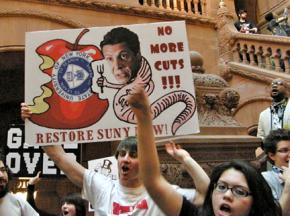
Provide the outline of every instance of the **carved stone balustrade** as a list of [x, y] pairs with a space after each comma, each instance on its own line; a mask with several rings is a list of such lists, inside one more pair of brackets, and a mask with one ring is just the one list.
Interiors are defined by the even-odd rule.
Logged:
[[144, 6], [150, 7], [153, 9], [167, 10], [168, 11], [179, 12], [187, 14], [191, 14], [207, 16], [207, 0], [144, 0], [143, 2], [142, 0]]
[[219, 0], [211, 0], [211, 2], [208, 0], [124, 0], [120, 1], [116, 0], [52, 0], [48, 2], [41, 0], [21, 0], [24, 2], [34, 2], [43, 4], [58, 5], [63, 5], [67, 7], [71, 6], [74, 7], [85, 8], [90, 10], [101, 11], [110, 11], [114, 13], [117, 11], [121, 14], [139, 15], [145, 17], [160, 18], [164, 19], [165, 18], [173, 19], [186, 20], [192, 23], [201, 23], [209, 25], [214, 27], [216, 25], [215, 16], [214, 12]]
[[238, 63], [239, 68], [243, 68], [242, 71], [248, 71], [251, 65], [251, 71], [256, 69], [261, 71], [265, 70], [269, 72], [283, 72], [289, 75], [290, 71], [290, 37], [286, 37], [260, 34], [251, 34], [239, 33], [234, 26], [234, 15], [228, 9], [225, 4], [221, 4], [217, 14], [218, 18], [217, 21], [219, 49], [219, 63], [220, 73], [223, 78], [227, 80], [232, 79], [231, 71], [233, 71], [232, 65], [237, 65], [234, 63]]
[[270, 35], [248, 34], [236, 33], [233, 38], [234, 42], [232, 52], [233, 50], [233, 61], [241, 63], [247, 65], [255, 66], [260, 68], [264, 68], [272, 71], [279, 72], [284, 72], [290, 74], [290, 37], [274, 36]]

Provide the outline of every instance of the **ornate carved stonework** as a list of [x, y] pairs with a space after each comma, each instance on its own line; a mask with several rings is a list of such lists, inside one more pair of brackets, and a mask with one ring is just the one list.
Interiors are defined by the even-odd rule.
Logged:
[[226, 81], [219, 76], [218, 75], [210, 74], [199, 74], [193, 73], [193, 76], [194, 82], [196, 86], [211, 87], [219, 87], [221, 88], [228, 87], [228, 85]]
[[199, 52], [194, 51], [190, 51], [191, 68], [193, 73], [199, 73], [203, 74], [205, 71], [203, 67], [203, 59]]
[[214, 18], [206, 16], [201, 16], [193, 14], [189, 14], [177, 12], [170, 10], [160, 9], [156, 7], [148, 7], [140, 5], [141, 6], [131, 5], [126, 5], [120, 1], [120, 3], [104, 2], [93, 0], [45, 0], [47, 1], [39, 0], [20, 0], [22, 1], [33, 2], [37, 2], [41, 3], [48, 4], [60, 5], [68, 7], [78, 7], [87, 9], [100, 11], [101, 10], [110, 10], [111, 13], [121, 13], [133, 15], [140, 15], [148, 17], [152, 17], [166, 19], [164, 18], [170, 19], [174, 19], [187, 20], [187, 22], [199, 24], [205, 24], [214, 27], [216, 26], [216, 22]]
[[195, 51], [190, 51], [190, 55], [191, 65], [193, 75], [193, 79], [196, 86], [211, 87], [222, 87], [220, 88], [226, 87], [228, 86], [227, 82], [222, 78], [219, 76], [212, 74], [205, 74], [204, 75], [205, 71], [203, 67], [203, 58], [201, 54], [199, 52]]
[[227, 109], [223, 109], [223, 113], [227, 113], [228, 115], [232, 115], [234, 110], [238, 107], [240, 96], [237, 91], [233, 90], [235, 89], [225, 88], [227, 89], [222, 90], [219, 95], [220, 100], [222, 105], [222, 108], [226, 108]]
[[[247, 34], [238, 32], [235, 28], [233, 24], [234, 23], [233, 16], [228, 10], [223, 1], [220, 6], [221, 6], [218, 10], [217, 17], [217, 25], [219, 57], [219, 71], [221, 76], [228, 81], [233, 78], [232, 77], [233, 68], [228, 64], [234, 62], [238, 63], [241, 62], [244, 66], [243, 71], [248, 70], [247, 66], [256, 67], [260, 71], [265, 69], [269, 71], [278, 72], [283, 71], [290, 74], [289, 61], [289, 37], [279, 37], [271, 35], [255, 34]], [[285, 67], [282, 69], [279, 61], [284, 61]], [[248, 73], [249, 77], [258, 78], [253, 74]], [[261, 76], [259, 81], [263, 81], [264, 76]]]
[[[256, 147], [260, 145], [260, 139], [253, 137], [245, 135], [230, 135], [226, 136], [216, 135], [188, 135], [190, 136], [178, 137], [173, 140], [180, 145], [189, 152], [192, 157], [197, 161], [208, 174], [210, 174], [212, 170], [217, 164], [234, 159], [241, 159], [249, 161], [255, 161], [255, 154], [254, 154]], [[183, 166], [166, 153], [163, 146], [163, 142], [157, 143], [157, 147], [161, 165], [161, 171], [164, 176], [168, 181], [172, 183], [177, 184], [183, 187], [194, 187], [193, 181]]]
[[69, 27], [74, 28], [81, 28], [85, 27], [85, 25], [81, 23], [74, 21], [63, 16], [57, 15], [58, 14], [47, 13], [43, 11], [31, 10], [20, 10], [17, 9], [13, 10], [0, 10], [0, 17], [4, 17], [19, 16], [24, 17], [26, 16], [31, 17], [35, 17], [53, 21], [58, 23], [63, 24]]
[[235, 109], [238, 106], [240, 95], [233, 89], [228, 88], [228, 83], [222, 78], [216, 75], [212, 74], [204, 74], [203, 64], [203, 60], [201, 55], [197, 52], [192, 52], [190, 53], [193, 76], [194, 83], [196, 87], [197, 91], [197, 98], [199, 121], [200, 126], [240, 126], [237, 121], [233, 119], [232, 115]]
[[162, 175], [165, 176], [165, 177], [168, 181], [177, 185], [179, 185], [186, 188], [190, 188], [194, 187], [193, 182], [191, 178], [182, 165], [178, 164], [174, 164], [166, 163], [161, 165], [160, 167]]
[[218, 36], [218, 40], [219, 46], [218, 44], [219, 52], [219, 68], [220, 74], [224, 79], [228, 80], [232, 78], [229, 68], [227, 64], [228, 62], [232, 60], [233, 56], [232, 55], [232, 49], [233, 39], [232, 41], [234, 31], [232, 23], [233, 23], [233, 14], [228, 11], [227, 7], [223, 4], [218, 10], [217, 19]]
[[207, 88], [197, 87], [197, 97], [198, 110], [199, 122], [200, 126], [240, 126], [240, 124], [233, 118], [233, 114], [238, 105], [240, 96], [236, 91], [230, 88]]
[[272, 82], [272, 80], [279, 77], [280, 78], [284, 79], [288, 84], [289, 86], [290, 81], [290, 77], [284, 73], [277, 73], [273, 71], [269, 71], [269, 70], [256, 67], [235, 62], [232, 62], [228, 63], [229, 67], [230, 67], [231, 73], [238, 74], [239, 76], [254, 80], [259, 81], [268, 85]]

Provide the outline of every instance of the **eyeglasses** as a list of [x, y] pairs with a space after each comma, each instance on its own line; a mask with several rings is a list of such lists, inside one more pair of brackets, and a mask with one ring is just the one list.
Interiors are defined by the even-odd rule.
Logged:
[[1, 173], [6, 172], [8, 171], [8, 168], [6, 167], [0, 167], [0, 172], [3, 172]]
[[223, 182], [217, 182], [215, 185], [215, 190], [222, 193], [225, 193], [230, 189], [233, 195], [238, 198], [242, 198], [247, 197], [252, 194], [252, 193], [247, 190], [247, 189], [242, 186], [237, 185], [230, 187], [229, 187], [227, 183]]
[[274, 81], [270, 84], [273, 85], [284, 85], [283, 81]]
[[288, 154], [290, 150], [290, 149], [286, 148], [280, 148], [282, 149], [278, 149], [277, 152], [282, 153], [287, 153]]

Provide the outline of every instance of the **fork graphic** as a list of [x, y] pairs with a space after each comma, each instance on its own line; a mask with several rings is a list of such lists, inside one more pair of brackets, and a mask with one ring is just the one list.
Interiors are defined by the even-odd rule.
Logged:
[[[104, 64], [99, 64], [101, 65], [97, 65], [97, 71], [100, 75], [101, 78], [105, 77], [103, 76], [104, 70]], [[103, 86], [100, 86], [101, 92], [102, 94], [103, 92]]]

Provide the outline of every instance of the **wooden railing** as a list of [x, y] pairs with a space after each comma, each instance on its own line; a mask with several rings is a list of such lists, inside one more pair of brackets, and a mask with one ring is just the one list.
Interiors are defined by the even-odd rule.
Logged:
[[233, 62], [239, 62], [244, 64], [266, 69], [277, 72], [284, 72], [290, 74], [290, 37], [285, 37], [268, 35], [248, 34], [236, 33], [234, 35], [233, 54]]

